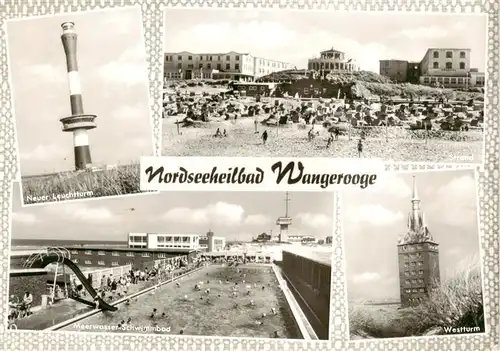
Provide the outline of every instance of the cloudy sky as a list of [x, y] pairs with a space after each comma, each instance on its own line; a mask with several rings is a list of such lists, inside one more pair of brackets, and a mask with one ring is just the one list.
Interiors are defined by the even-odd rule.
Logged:
[[152, 155], [152, 137], [148, 103], [148, 75], [140, 9], [135, 8], [119, 9], [11, 21], [7, 23], [8, 49], [22, 175], [40, 174], [74, 169], [73, 142], [72, 133], [62, 133], [59, 119], [71, 115], [67, 69], [64, 52], [60, 37], [62, 33], [61, 25], [65, 20], [74, 22], [78, 37], [78, 60], [85, 113], [97, 115], [97, 128], [89, 131], [89, 139], [93, 164], [105, 164], [130, 163], [142, 155]]
[[[285, 194], [281, 192], [164, 192], [156, 194], [124, 196], [119, 198], [92, 200], [81, 202], [60, 203], [40, 206], [21, 207], [19, 185], [15, 182], [13, 200], [12, 239], [53, 239], [68, 240], [82, 238], [86, 240], [117, 240], [126, 241], [129, 232], [153, 232], [171, 234], [205, 234], [210, 228], [219, 236], [223, 236], [230, 240], [249, 240], [261, 233], [273, 231], [273, 235], [277, 235], [280, 229], [275, 225], [276, 217], [284, 215]], [[322, 239], [332, 234], [333, 198], [332, 193], [325, 192], [292, 192], [289, 213], [293, 220], [289, 233], [313, 235]]]
[[[342, 195], [343, 230], [345, 243], [348, 296], [349, 300], [371, 300], [382, 301], [390, 299], [399, 299], [399, 287], [397, 245], [399, 236], [406, 234], [407, 216], [411, 209], [412, 173], [390, 174], [379, 187], [359, 193], [347, 192]], [[475, 181], [473, 171], [463, 170], [461, 171], [429, 172], [415, 174], [421, 203], [421, 208], [425, 213], [431, 235], [440, 246], [441, 279], [445, 279], [461, 268], [479, 261], [479, 246]]]
[[429, 47], [452, 47], [472, 49], [471, 65], [484, 71], [486, 59], [486, 16], [435, 14], [430, 15], [357, 12], [353, 13], [326, 11], [274, 11], [210, 9], [169, 9], [165, 12], [164, 51], [169, 52], [187, 51], [196, 52], [226, 52], [230, 51], [247, 52], [253, 55], [292, 63], [299, 68], [307, 68], [307, 59], [333, 47], [356, 59], [363, 70], [378, 71], [380, 59], [399, 59], [420, 61]]

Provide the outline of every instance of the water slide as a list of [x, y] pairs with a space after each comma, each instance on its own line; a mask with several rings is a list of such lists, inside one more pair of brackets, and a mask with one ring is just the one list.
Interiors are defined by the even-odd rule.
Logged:
[[[50, 254], [44, 255], [40, 255], [38, 259], [31, 264], [31, 268], [44, 268], [48, 265], [52, 263], [61, 263], [65, 265], [73, 271], [87, 291], [91, 295], [94, 300], [97, 295], [97, 293], [85, 276], [76, 264], [68, 258], [61, 255], [48, 253]], [[117, 308], [108, 304], [100, 297], [98, 297], [99, 307], [104, 310], [112, 311], [116, 311]], [[90, 306], [95, 306], [95, 303], [79, 298], [72, 298], [78, 301], [84, 303]]]

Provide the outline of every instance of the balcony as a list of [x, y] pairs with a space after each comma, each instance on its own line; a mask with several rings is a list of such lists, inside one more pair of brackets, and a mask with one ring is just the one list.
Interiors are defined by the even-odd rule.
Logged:
[[97, 127], [97, 125], [94, 120], [98, 117], [95, 115], [75, 115], [60, 119], [60, 122], [63, 124], [62, 129], [64, 132], [68, 132], [73, 131], [79, 129], [93, 129]]

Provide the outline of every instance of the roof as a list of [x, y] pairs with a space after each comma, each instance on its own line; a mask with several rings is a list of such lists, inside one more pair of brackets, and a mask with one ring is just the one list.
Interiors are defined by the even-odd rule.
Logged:
[[334, 52], [339, 53], [343, 53], [345, 52], [333, 49], [333, 46], [332, 48], [327, 50], [321, 51], [319, 52], [322, 53]]
[[234, 82], [230, 84], [232, 85], [236, 85], [249, 86], [255, 86], [253, 85], [262, 86], [269, 86], [275, 83], [267, 83], [249, 82]]
[[188, 51], [181, 51], [179, 52], [165, 52], [164, 55], [177, 55], [182, 54], [201, 55], [210, 55], [214, 56], [223, 55], [233, 54], [244, 55], [251, 55], [247, 52], [237, 52], [233, 51], [227, 52], [208, 52], [196, 53]]
[[103, 251], [116, 251], [139, 252], [144, 252], [173, 253], [189, 253], [197, 251], [201, 251], [200, 250], [184, 248], [159, 248], [155, 249], [151, 248], [137, 248], [121, 247], [99, 246], [93, 246], [89, 247], [89, 246], [84, 247], [80, 246], [66, 246], [65, 248], [68, 250], [74, 250], [85, 251], [89, 250], [94, 251], [98, 250]]

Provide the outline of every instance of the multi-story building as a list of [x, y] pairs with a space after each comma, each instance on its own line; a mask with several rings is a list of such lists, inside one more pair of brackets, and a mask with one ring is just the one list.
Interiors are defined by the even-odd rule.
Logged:
[[420, 70], [419, 65], [420, 67], [420, 62], [413, 62], [402, 60], [379, 60], [379, 71], [380, 75], [386, 76], [392, 81], [397, 83], [401, 83], [405, 82], [417, 84], [419, 83]]
[[164, 76], [166, 80], [185, 79], [228, 79], [242, 81], [252, 81], [258, 78], [271, 73], [292, 68], [291, 64], [284, 62], [255, 57], [248, 53], [239, 53], [234, 51], [227, 53], [193, 53], [184, 51], [176, 53], [165, 53], [164, 66]]
[[191, 255], [199, 251], [191, 248], [122, 248], [105, 246], [101, 247], [97, 246], [89, 247], [73, 246], [75, 247], [66, 247], [70, 254], [72, 261], [81, 267], [116, 267], [120, 266], [131, 265], [136, 268], [152, 267], [154, 261], [173, 257], [187, 255]]
[[128, 238], [128, 242], [129, 248], [146, 248], [150, 249], [165, 248], [179, 248], [196, 250], [200, 248], [199, 243], [200, 236], [196, 234], [170, 234], [148, 233], [129, 233]]
[[[480, 73], [477, 69], [471, 68], [470, 63], [471, 50], [463, 48], [429, 48], [426, 53], [420, 64], [420, 71], [421, 75], [419, 80], [422, 85], [438, 85], [447, 88], [465, 88], [479, 86], [484, 86], [484, 73]], [[470, 78], [474, 75], [474, 79]]]
[[485, 74], [478, 71], [478, 69], [470, 67], [471, 49], [449, 48], [429, 48], [420, 63], [401, 60], [380, 60], [380, 74], [385, 76], [396, 82], [405, 82], [417, 84], [437, 86], [448, 88], [456, 88], [483, 87], [485, 83]]
[[344, 52], [339, 51], [332, 49], [327, 50], [320, 52], [320, 56], [311, 58], [308, 61], [308, 69], [318, 71], [323, 76], [329, 73], [334, 72], [346, 72], [359, 71], [359, 66], [353, 58], [348, 58]]
[[425, 221], [425, 215], [420, 208], [420, 201], [417, 190], [415, 177], [413, 181], [412, 211], [408, 214], [407, 233], [400, 241], [398, 245], [399, 271], [401, 306], [404, 307], [415, 305], [428, 298], [433, 289], [437, 288], [440, 282], [439, 251], [438, 245], [432, 237]]
[[225, 238], [221, 237], [214, 236], [214, 234], [212, 231], [208, 231], [206, 235], [199, 238], [199, 244], [201, 249], [204, 249], [209, 252], [214, 252], [223, 251], [226, 247], [226, 242]]
[[408, 61], [400, 60], [380, 60], [379, 63], [380, 67], [379, 69], [380, 75], [386, 76], [394, 82], [407, 82]]

